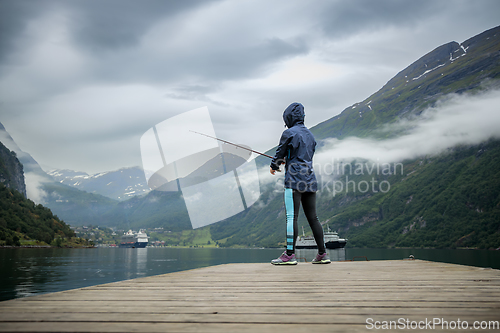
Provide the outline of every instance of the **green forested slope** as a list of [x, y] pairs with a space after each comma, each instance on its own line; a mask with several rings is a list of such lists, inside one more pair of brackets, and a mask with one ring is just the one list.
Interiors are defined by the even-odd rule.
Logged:
[[47, 208], [36, 204], [30, 200], [25, 198], [22, 194], [14, 190], [9, 189], [0, 183], [0, 244], [7, 245], [21, 245], [21, 241], [24, 235], [30, 239], [39, 241], [50, 245], [58, 235], [62, 239], [75, 237], [74, 232], [62, 221]]
[[[460, 247], [495, 248], [500, 247], [500, 167], [500, 141], [493, 140], [479, 146], [465, 147], [457, 147], [450, 152], [431, 158], [424, 158], [404, 163], [405, 177], [395, 175], [389, 178], [391, 190], [386, 193], [376, 193], [345, 207], [340, 206], [335, 215], [329, 219], [329, 225], [349, 238], [349, 246], [364, 247], [427, 247], [450, 248]], [[339, 204], [348, 195], [344, 193], [331, 202]], [[329, 216], [322, 211], [323, 216]]]

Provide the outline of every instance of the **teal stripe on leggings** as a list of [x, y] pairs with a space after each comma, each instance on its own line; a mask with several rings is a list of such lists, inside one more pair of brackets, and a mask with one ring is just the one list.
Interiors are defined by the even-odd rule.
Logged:
[[293, 232], [294, 214], [293, 191], [293, 190], [289, 188], [285, 188], [285, 196], [284, 194], [285, 200], [286, 219], [287, 223], [287, 250], [294, 250], [293, 247]]

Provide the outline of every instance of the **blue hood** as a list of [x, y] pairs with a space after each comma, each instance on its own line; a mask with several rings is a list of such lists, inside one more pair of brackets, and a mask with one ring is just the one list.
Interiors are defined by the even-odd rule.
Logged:
[[304, 111], [304, 106], [300, 103], [291, 103], [285, 110], [283, 114], [283, 119], [288, 129], [289, 128], [290, 128], [297, 124], [304, 123], [305, 112]]

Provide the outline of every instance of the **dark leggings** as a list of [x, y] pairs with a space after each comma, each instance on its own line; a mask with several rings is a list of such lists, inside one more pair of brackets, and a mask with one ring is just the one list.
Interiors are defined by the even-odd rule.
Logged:
[[[321, 254], [326, 252], [324, 240], [323, 230], [316, 213], [316, 192], [300, 192], [295, 190], [285, 189], [285, 204], [287, 220], [287, 254], [290, 255], [294, 253], [296, 240], [298, 235], [298, 216], [301, 203], [308, 222], [312, 230], [314, 238], [318, 247], [318, 252]], [[293, 222], [293, 235], [291, 235], [292, 227]]]

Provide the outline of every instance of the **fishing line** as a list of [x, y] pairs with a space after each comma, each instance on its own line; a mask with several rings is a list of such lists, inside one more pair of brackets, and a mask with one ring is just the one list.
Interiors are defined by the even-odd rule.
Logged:
[[269, 155], [253, 150], [247, 147], [232, 143], [228, 141], [220, 139], [216, 137], [212, 137], [212, 136], [194, 131], [190, 130], [190, 132], [191, 132], [208, 137], [225, 143], [228, 144], [241, 148], [266, 157], [273, 159], [273, 157]]

